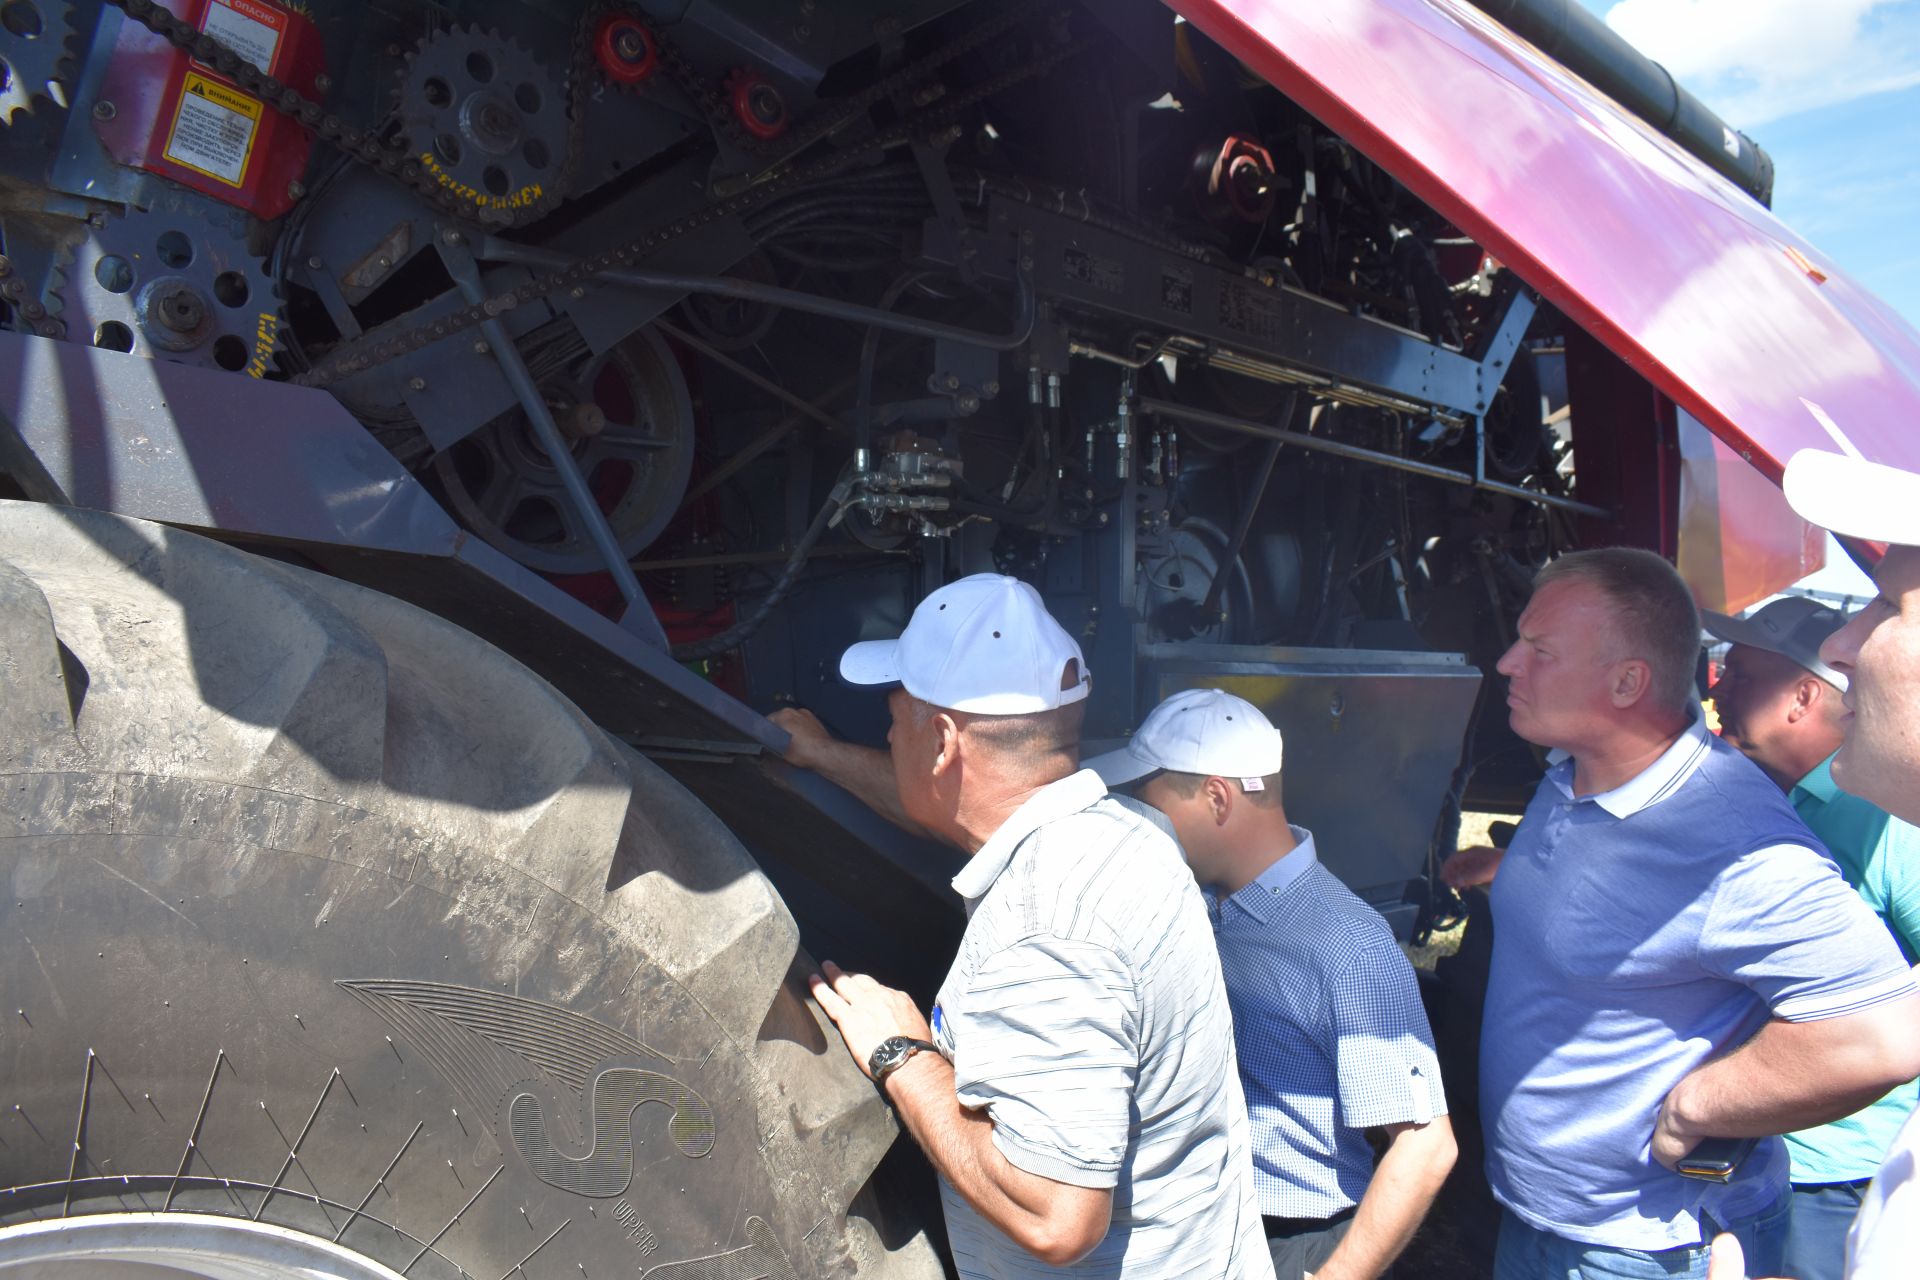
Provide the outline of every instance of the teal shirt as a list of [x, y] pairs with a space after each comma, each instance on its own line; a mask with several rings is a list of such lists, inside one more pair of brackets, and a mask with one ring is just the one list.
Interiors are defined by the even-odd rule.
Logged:
[[[1835, 786], [1830, 757], [1805, 776], [1789, 793], [1792, 805], [1833, 856], [1846, 880], [1884, 921], [1909, 964], [1920, 960], [1920, 829]], [[1848, 1182], [1874, 1176], [1889, 1147], [1920, 1098], [1920, 1085], [1909, 1081], [1858, 1113], [1823, 1126], [1786, 1135], [1794, 1183]]]

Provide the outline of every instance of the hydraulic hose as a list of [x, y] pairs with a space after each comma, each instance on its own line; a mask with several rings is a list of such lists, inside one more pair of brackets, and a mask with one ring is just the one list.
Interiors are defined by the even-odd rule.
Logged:
[[708, 639], [672, 646], [671, 655], [678, 662], [696, 662], [716, 657], [738, 646], [756, 633], [796, 584], [812, 549], [826, 529], [841, 500], [842, 490], [838, 485], [795, 545], [772, 589], [750, 615]]

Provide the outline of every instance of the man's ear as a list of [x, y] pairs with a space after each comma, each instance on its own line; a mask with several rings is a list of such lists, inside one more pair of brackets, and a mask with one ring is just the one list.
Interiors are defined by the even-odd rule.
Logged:
[[1236, 799], [1232, 784], [1222, 777], [1209, 777], [1202, 786], [1210, 818], [1216, 826], [1223, 826], [1229, 818]]
[[1611, 700], [1616, 707], [1623, 710], [1634, 705], [1647, 695], [1651, 687], [1652, 673], [1648, 663], [1640, 659], [1628, 659], [1616, 664]]
[[1793, 699], [1788, 711], [1788, 723], [1796, 723], [1812, 712], [1826, 693], [1826, 689], [1822, 687], [1825, 683], [1822, 679], [1809, 675], [1801, 679], [1796, 686]]
[[930, 771], [935, 778], [943, 775], [958, 762], [961, 752], [961, 733], [958, 723], [952, 715], [945, 711], [934, 713], [929, 725], [931, 730], [930, 739], [935, 752]]

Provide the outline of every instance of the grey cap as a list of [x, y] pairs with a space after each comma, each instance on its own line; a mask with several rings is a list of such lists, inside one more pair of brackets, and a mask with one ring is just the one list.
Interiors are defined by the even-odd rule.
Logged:
[[1755, 647], [1785, 656], [1844, 692], [1848, 687], [1848, 679], [1819, 658], [1820, 645], [1848, 621], [1848, 615], [1805, 596], [1787, 596], [1772, 602], [1743, 619], [1702, 610], [1706, 630], [1721, 640]]

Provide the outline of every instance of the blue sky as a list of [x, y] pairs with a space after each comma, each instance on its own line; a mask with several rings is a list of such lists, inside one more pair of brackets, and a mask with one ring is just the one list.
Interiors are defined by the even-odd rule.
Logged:
[[[1788, 223], [1920, 328], [1920, 115], [1920, 0], [1580, 0], [1644, 53], [1665, 65], [1687, 89], [1766, 149], [1776, 165], [1774, 210]], [[1872, 587], [1836, 545], [1829, 542], [1828, 567], [1803, 584], [1825, 590], [1871, 594]]]
[[1768, 151], [1776, 165], [1775, 211], [1920, 328], [1920, 163], [1920, 0], [1580, 0], [1637, 47], [1670, 69], [1684, 86]]

